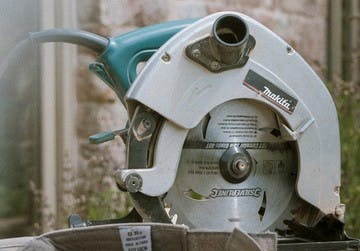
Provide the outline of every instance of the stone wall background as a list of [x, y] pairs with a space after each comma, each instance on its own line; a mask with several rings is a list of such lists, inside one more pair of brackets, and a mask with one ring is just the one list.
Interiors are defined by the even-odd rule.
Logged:
[[[299, 0], [295, 1], [281, 0], [224, 0], [220, 1], [206, 0], [77, 0], [78, 28], [108, 36], [115, 36], [140, 27], [170, 20], [203, 16], [220, 11], [228, 10], [241, 12], [257, 20], [276, 33], [286, 41], [301, 54], [310, 65], [321, 75], [325, 68], [327, 0]], [[64, 208], [64, 216], [74, 209], [83, 216], [89, 218], [113, 217], [119, 215], [128, 206], [124, 197], [119, 195], [113, 181], [111, 174], [115, 169], [124, 165], [125, 155], [124, 145], [119, 139], [100, 145], [89, 145], [87, 137], [98, 132], [124, 128], [127, 118], [125, 110], [113, 91], [94, 75], [88, 71], [88, 64], [94, 61], [94, 55], [88, 50], [79, 48], [78, 53], [77, 84], [77, 131], [79, 155], [78, 172], [76, 179], [76, 187], [67, 191], [75, 201], [72, 208]], [[63, 182], [71, 182], [68, 178]]]

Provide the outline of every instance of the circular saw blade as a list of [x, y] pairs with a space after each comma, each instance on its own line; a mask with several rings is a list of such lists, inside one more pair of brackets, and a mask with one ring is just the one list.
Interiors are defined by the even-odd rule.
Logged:
[[[212, 110], [201, 122], [198, 126], [190, 131], [184, 145], [181, 157], [176, 180], [173, 186], [165, 197], [165, 201], [170, 207], [170, 215], [177, 215], [177, 222], [196, 228], [223, 229], [231, 229], [237, 227], [249, 232], [257, 232], [266, 230], [273, 226], [289, 208], [289, 203], [294, 195], [296, 176], [296, 161], [293, 149], [290, 144], [282, 139], [278, 128], [276, 115], [264, 105], [248, 100], [234, 100], [225, 103]], [[231, 147], [243, 148], [250, 155], [252, 164], [250, 173], [246, 179], [237, 183], [227, 181], [221, 174], [219, 162], [224, 153]]]

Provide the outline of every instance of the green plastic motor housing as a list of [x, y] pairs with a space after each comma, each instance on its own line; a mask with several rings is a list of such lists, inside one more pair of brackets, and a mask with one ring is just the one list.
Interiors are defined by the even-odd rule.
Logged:
[[138, 29], [130, 32], [110, 39], [106, 50], [97, 58], [96, 62], [89, 65], [89, 69], [96, 74], [109, 86], [114, 90], [124, 105], [124, 97], [127, 91], [136, 77], [137, 73], [136, 72], [137, 65], [141, 62], [147, 61], [163, 44], [175, 34], [195, 21], [197, 19], [185, 19], [182, 20], [167, 22]]

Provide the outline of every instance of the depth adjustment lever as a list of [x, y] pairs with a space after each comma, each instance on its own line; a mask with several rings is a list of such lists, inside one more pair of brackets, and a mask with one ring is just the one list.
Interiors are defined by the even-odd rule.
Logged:
[[113, 140], [116, 136], [120, 136], [124, 143], [128, 142], [127, 141], [128, 135], [128, 129], [126, 128], [124, 129], [112, 131], [101, 132], [94, 135], [91, 135], [89, 138], [89, 142], [92, 144], [100, 144], [109, 141]]

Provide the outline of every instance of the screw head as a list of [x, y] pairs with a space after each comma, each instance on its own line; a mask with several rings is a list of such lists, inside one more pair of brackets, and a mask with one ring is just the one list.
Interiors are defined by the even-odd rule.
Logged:
[[294, 53], [294, 49], [292, 47], [288, 46], [286, 48], [287, 53], [290, 55]]
[[213, 70], [219, 70], [220, 69], [220, 65], [219, 62], [215, 61], [212, 61], [210, 64], [210, 68]]
[[201, 53], [199, 49], [193, 49], [192, 52], [192, 56], [197, 58], [198, 57], [202, 54]]
[[151, 128], [151, 121], [148, 119], [143, 119], [141, 122], [145, 129], [147, 129]]
[[340, 204], [336, 206], [335, 211], [335, 216], [338, 218], [343, 218], [345, 213], [345, 204]]
[[136, 173], [130, 173], [125, 179], [125, 184], [127, 191], [131, 193], [135, 193], [139, 191], [141, 189], [142, 185], [142, 179], [140, 175]]
[[162, 55], [161, 59], [165, 62], [169, 62], [171, 59], [170, 55], [166, 52]]
[[136, 133], [140, 136], [141, 136], [148, 132], [149, 128], [150, 130], [152, 126], [152, 124], [151, 120], [150, 120], [146, 118], [145, 118], [141, 120], [138, 125], [136, 129]]

